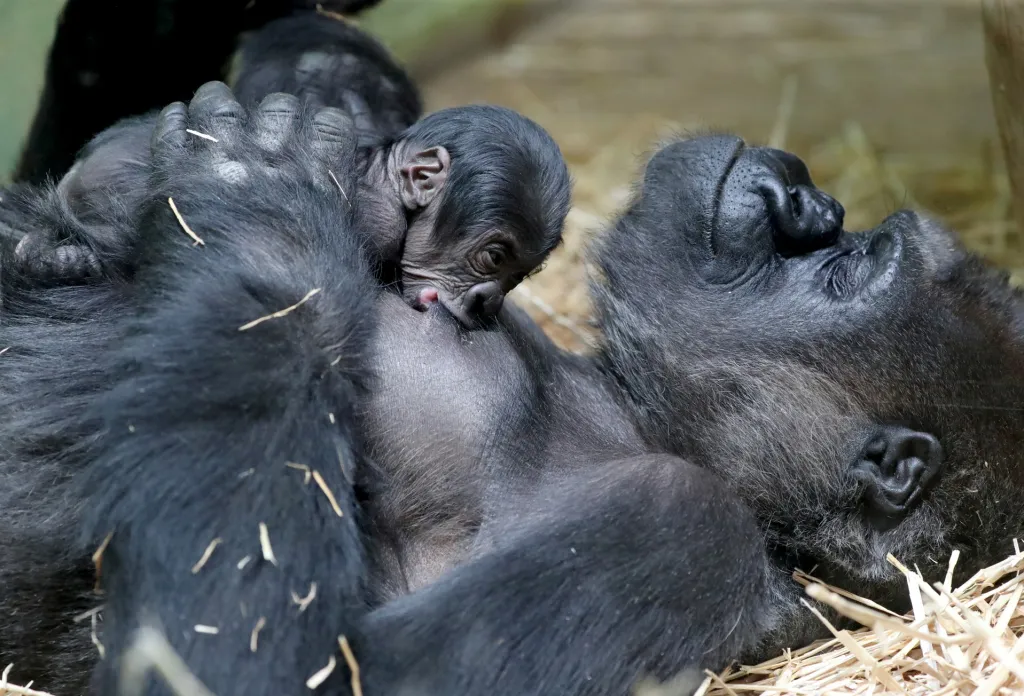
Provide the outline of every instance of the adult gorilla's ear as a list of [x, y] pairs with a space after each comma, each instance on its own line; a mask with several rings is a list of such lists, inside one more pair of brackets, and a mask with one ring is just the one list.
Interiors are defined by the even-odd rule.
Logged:
[[407, 210], [415, 210], [424, 208], [440, 193], [447, 179], [450, 167], [450, 155], [444, 147], [432, 147], [411, 154], [400, 166], [402, 203]]
[[942, 471], [942, 446], [933, 435], [897, 426], [879, 426], [871, 432], [852, 465], [851, 475], [864, 486], [863, 500], [872, 522], [883, 529], [894, 527], [909, 513]]

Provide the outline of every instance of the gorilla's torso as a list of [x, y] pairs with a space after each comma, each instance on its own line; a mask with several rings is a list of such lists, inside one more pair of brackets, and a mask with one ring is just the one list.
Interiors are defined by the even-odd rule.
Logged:
[[459, 561], [488, 546], [492, 519], [514, 519], [518, 501], [527, 499], [543, 481], [573, 467], [644, 451], [628, 417], [592, 361], [580, 361], [560, 351], [523, 312], [513, 307], [504, 310], [498, 327], [468, 332], [442, 310], [422, 314], [411, 309], [396, 295], [383, 291], [378, 297], [378, 324], [369, 362], [378, 370], [363, 423], [372, 458], [384, 485], [375, 487], [369, 508], [378, 536], [371, 548], [380, 563], [384, 596], [404, 593], [428, 583]]

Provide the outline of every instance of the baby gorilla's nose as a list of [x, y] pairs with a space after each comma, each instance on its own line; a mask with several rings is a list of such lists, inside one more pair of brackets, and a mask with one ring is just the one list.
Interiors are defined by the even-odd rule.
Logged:
[[492, 317], [499, 312], [503, 304], [504, 294], [498, 282], [490, 281], [472, 286], [467, 292], [462, 303], [468, 316], [481, 318]]

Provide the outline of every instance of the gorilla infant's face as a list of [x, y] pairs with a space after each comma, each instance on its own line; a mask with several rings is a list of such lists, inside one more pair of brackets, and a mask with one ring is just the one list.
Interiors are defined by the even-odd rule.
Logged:
[[872, 583], [892, 574], [884, 556], [891, 552], [906, 562], [941, 568], [955, 546], [971, 558], [964, 568], [1013, 551], [1009, 540], [1022, 530], [1024, 470], [1018, 443], [1024, 431], [1024, 356], [1018, 323], [1019, 299], [1000, 277], [964, 252], [946, 229], [912, 212], [896, 212], [872, 230], [854, 233], [843, 230], [843, 206], [814, 186], [803, 162], [786, 152], [749, 146], [733, 136], [708, 136], [674, 143], [659, 151], [647, 165], [640, 194], [606, 243], [602, 268], [607, 278], [602, 310], [613, 330], [646, 356], [647, 373], [669, 375], [667, 386], [626, 368], [624, 379], [661, 421], [655, 439], [732, 479], [768, 529], [768, 538], [828, 574], [831, 568]]

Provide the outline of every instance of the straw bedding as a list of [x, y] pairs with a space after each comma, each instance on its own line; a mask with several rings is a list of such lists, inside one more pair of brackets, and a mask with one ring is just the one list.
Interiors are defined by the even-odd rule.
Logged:
[[795, 694], [924, 694], [985, 696], [1024, 693], [1024, 665], [1019, 658], [1024, 650], [1024, 612], [1022, 606], [1024, 554], [1019, 551], [1002, 562], [980, 571], [958, 588], [951, 587], [950, 580], [958, 556], [954, 552], [945, 581], [931, 586], [917, 573], [888, 558], [905, 576], [913, 611], [905, 617], [897, 617], [878, 606], [798, 575], [797, 580], [806, 583], [808, 594], [867, 627], [854, 631], [838, 630], [819, 614], [834, 637], [758, 665], [731, 669], [720, 675], [708, 675], [698, 691], [698, 696], [720, 696], [749, 693]]

